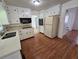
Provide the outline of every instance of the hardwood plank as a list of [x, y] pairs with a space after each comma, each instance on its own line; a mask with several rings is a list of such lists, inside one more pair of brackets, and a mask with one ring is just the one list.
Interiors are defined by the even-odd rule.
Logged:
[[77, 55], [78, 50], [78, 46], [76, 45], [72, 45], [72, 43], [71, 43], [67, 40], [65, 38], [61, 39], [57, 38], [58, 37], [51, 39], [40, 33], [39, 33], [37, 34], [32, 38], [25, 40], [21, 41], [22, 51], [22, 52], [26, 59], [77, 59], [78, 55], [77, 57], [78, 53]]

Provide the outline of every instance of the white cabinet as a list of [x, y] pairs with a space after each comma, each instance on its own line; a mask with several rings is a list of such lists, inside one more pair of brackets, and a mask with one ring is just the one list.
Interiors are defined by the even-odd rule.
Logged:
[[26, 8], [20, 8], [19, 6], [18, 10], [18, 14], [19, 18], [27, 18], [31, 17], [31, 10]]
[[20, 23], [19, 18], [31, 18], [31, 10], [27, 8], [24, 8], [12, 6], [6, 5], [5, 10], [6, 8], [8, 19], [9, 19], [9, 23], [12, 24], [16, 23]]
[[24, 12], [23, 8], [20, 8], [19, 6], [18, 10], [18, 14], [19, 18], [23, 18], [24, 14]]
[[57, 15], [53, 15], [55, 16], [46, 17], [44, 27], [44, 34], [49, 37], [52, 38], [56, 37], [58, 32], [58, 26], [59, 16]]
[[31, 30], [29, 27], [28, 32], [28, 38], [34, 36], [34, 29], [32, 28]]
[[3, 57], [2, 59], [22, 59], [22, 57], [20, 51], [17, 51], [9, 55]]
[[31, 10], [26, 8], [24, 8], [24, 18], [27, 18], [25, 17], [30, 18], [31, 18]]
[[19, 36], [20, 40], [24, 39], [24, 34], [22, 34], [22, 30], [19, 30]]
[[28, 38], [28, 29], [22, 29], [20, 33], [21, 33], [21, 40]]
[[6, 6], [7, 13], [9, 22], [11, 24], [16, 23], [20, 23], [18, 15], [18, 8], [16, 7], [10, 6]]
[[27, 29], [23, 29], [19, 30], [20, 40], [26, 39], [31, 37], [34, 36], [34, 29], [32, 28], [25, 28]]

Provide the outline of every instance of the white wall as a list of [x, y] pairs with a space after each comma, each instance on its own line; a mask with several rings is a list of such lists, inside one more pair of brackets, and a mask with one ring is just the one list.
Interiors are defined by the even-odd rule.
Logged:
[[64, 34], [63, 29], [64, 31], [64, 19], [66, 10], [70, 8], [73, 8], [78, 6], [78, 1], [76, 0], [72, 0], [68, 2], [63, 4], [62, 7], [61, 13], [59, 26], [59, 30], [58, 37], [62, 38]]
[[73, 30], [78, 30], [78, 8], [76, 8], [76, 13], [73, 26], [72, 29]]

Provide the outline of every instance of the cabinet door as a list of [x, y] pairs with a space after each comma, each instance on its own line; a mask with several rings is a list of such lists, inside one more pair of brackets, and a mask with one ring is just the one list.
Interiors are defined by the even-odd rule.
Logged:
[[30, 9], [24, 8], [18, 8], [19, 19], [20, 18], [26, 18], [31, 16], [31, 13]]
[[53, 20], [53, 17], [46, 17], [45, 20], [45, 24], [52, 24]]
[[20, 40], [23, 40], [24, 39], [24, 35], [23, 32], [24, 34], [23, 30], [19, 30], [19, 34]]
[[44, 28], [45, 32], [45, 35], [49, 36], [47, 37], [52, 37], [52, 25], [45, 25], [45, 30]]
[[26, 28], [28, 29], [23, 29], [21, 30], [19, 36], [20, 34], [20, 38], [21, 40], [29, 38], [33, 36], [34, 34], [34, 30], [30, 28]]
[[23, 29], [22, 32], [24, 39], [28, 38], [28, 32], [29, 34], [28, 29]]
[[30, 9], [24, 8], [24, 18], [30, 18], [31, 17], [31, 13]]
[[18, 14], [19, 18], [23, 18], [24, 14], [24, 12], [23, 8], [20, 8], [19, 6], [18, 10]]
[[10, 54], [5, 57], [1, 58], [4, 59], [22, 59], [20, 51], [17, 51], [17, 52]]
[[30, 29], [29, 27], [28, 32], [28, 37], [32, 37], [34, 34], [34, 29], [32, 28]]
[[21, 41], [22, 40], [24, 39], [24, 34], [20, 33], [19, 36]]
[[7, 10], [8, 18], [11, 24], [12, 23], [19, 23], [18, 12], [17, 11], [17, 7], [9, 6], [7, 6]]
[[23, 35], [21, 34], [19, 34], [20, 40], [23, 40]]

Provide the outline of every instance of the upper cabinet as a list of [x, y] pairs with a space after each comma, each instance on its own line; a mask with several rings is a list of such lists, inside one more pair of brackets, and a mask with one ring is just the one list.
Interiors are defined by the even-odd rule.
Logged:
[[30, 18], [31, 16], [31, 10], [27, 8], [23, 8], [19, 7], [18, 10], [19, 18]]
[[9, 24], [7, 14], [5, 9], [4, 8], [2, 3], [0, 1], [0, 25], [4, 25]]
[[20, 23], [19, 18], [27, 18], [31, 17], [31, 10], [27, 8], [24, 8], [12, 6], [6, 5], [6, 8], [4, 9], [6, 9], [9, 21], [10, 24], [19, 23]]
[[19, 21], [18, 12], [18, 8], [16, 7], [10, 6], [6, 6], [6, 9], [9, 21], [10, 24], [17, 23], [21, 23]]
[[57, 5], [52, 7], [46, 10], [41, 10], [39, 14], [39, 18], [43, 18], [54, 15], [60, 15], [61, 9], [61, 5], [59, 4]]

